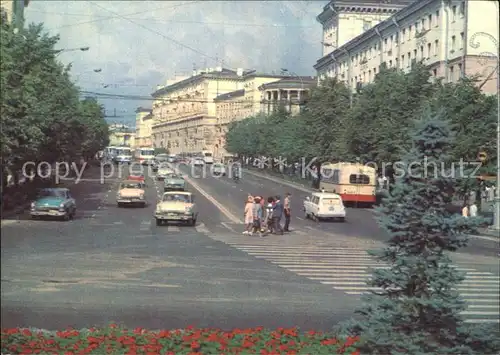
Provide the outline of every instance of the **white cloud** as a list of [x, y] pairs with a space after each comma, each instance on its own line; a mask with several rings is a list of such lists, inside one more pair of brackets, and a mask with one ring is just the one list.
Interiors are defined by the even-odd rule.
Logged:
[[[293, 1], [107, 1], [31, 1], [26, 11], [27, 22], [45, 23], [45, 28], [53, 34], [60, 34], [60, 48], [90, 47], [90, 51], [82, 52], [78, 51], [62, 53], [59, 58], [66, 63], [72, 62], [74, 75], [81, 87], [87, 90], [118, 94], [150, 95], [156, 85], [163, 83], [175, 74], [192, 72], [193, 62], [199, 68], [216, 66], [215, 58], [219, 58], [225, 67], [254, 69], [270, 72], [286, 68], [301, 75], [312, 75], [314, 71], [312, 66], [320, 55], [321, 29], [315, 18], [324, 4], [320, 2]], [[149, 102], [106, 100], [107, 110], [128, 113], [127, 119], [133, 121], [134, 108]], [[102, 69], [101, 73], [95, 73], [93, 69]]]

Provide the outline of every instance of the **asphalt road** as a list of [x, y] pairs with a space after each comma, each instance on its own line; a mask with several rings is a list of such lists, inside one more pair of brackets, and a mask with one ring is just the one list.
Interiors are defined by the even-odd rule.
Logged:
[[[119, 176], [114, 176], [101, 183], [99, 169], [90, 170], [81, 183], [66, 182], [78, 203], [77, 219], [69, 222], [47, 221], [31, 221], [26, 213], [17, 220], [2, 221], [1, 253], [2, 281], [2, 327], [29, 326], [52, 329], [70, 326], [85, 327], [105, 324], [112, 321], [124, 323], [129, 327], [174, 328], [190, 325], [225, 328], [258, 326], [275, 327], [298, 326], [302, 328], [328, 330], [340, 320], [351, 317], [361, 294], [369, 289], [365, 283], [372, 267], [383, 267], [368, 256], [366, 249], [377, 247], [383, 239], [370, 209], [349, 210], [347, 223], [317, 223], [301, 218], [301, 205], [306, 192], [246, 173], [238, 184], [226, 178], [193, 178], [202, 171], [183, 168], [190, 183], [188, 189], [194, 192], [200, 213], [196, 227], [172, 225], [156, 227], [153, 217], [154, 206], [162, 192], [161, 184], [148, 177], [146, 195], [150, 204], [145, 208], [117, 208], [115, 198]], [[459, 289], [471, 306], [465, 315], [474, 322], [498, 322], [498, 292], [499, 286], [498, 257], [464, 253], [455, 259], [456, 264], [468, 277]], [[288, 191], [293, 195], [292, 210], [297, 213], [292, 222], [292, 233], [261, 238], [241, 235], [243, 206], [248, 193], [268, 195], [283, 194]]]

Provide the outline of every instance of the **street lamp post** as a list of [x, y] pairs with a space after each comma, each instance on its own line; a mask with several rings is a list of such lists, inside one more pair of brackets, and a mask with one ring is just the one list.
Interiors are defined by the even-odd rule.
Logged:
[[497, 149], [497, 162], [496, 183], [494, 207], [494, 219], [493, 226], [490, 228], [499, 233], [500, 229], [500, 69], [499, 46], [498, 40], [491, 34], [484, 32], [477, 32], [472, 35], [470, 41], [470, 46], [476, 49], [480, 47], [480, 42], [475, 40], [478, 37], [486, 37], [493, 43], [496, 49], [495, 53], [489, 52], [483, 52], [479, 54], [488, 58], [496, 58], [496, 64], [494, 68], [496, 72], [496, 80], [497, 88], [496, 92], [497, 100], [497, 127], [496, 131], [497, 135], [496, 139]]

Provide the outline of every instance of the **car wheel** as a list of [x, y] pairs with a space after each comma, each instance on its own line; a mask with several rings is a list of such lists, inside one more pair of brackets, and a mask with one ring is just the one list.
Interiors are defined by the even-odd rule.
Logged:
[[190, 222], [191, 227], [192, 226], [196, 226], [197, 218], [192, 218]]
[[341, 222], [345, 222], [346, 221], [345, 217], [340, 217], [339, 220]]
[[63, 221], [69, 221], [71, 217], [71, 215], [69, 211], [66, 211], [65, 215], [63, 217]]
[[121, 203], [117, 203], [117, 207], [120, 208], [122, 207], [122, 204]]

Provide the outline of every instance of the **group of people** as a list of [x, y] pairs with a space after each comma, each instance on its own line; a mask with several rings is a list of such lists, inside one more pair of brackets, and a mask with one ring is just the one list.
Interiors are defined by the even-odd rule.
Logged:
[[[260, 236], [267, 234], [278, 234], [282, 235], [286, 232], [290, 232], [291, 202], [291, 193], [286, 193], [284, 201], [281, 200], [281, 196], [274, 196], [268, 197], [266, 201], [262, 196], [248, 196], [245, 206], [244, 212], [245, 228], [243, 234], [248, 235], [258, 234]], [[281, 225], [281, 221], [284, 216], [285, 222], [283, 228]]]

